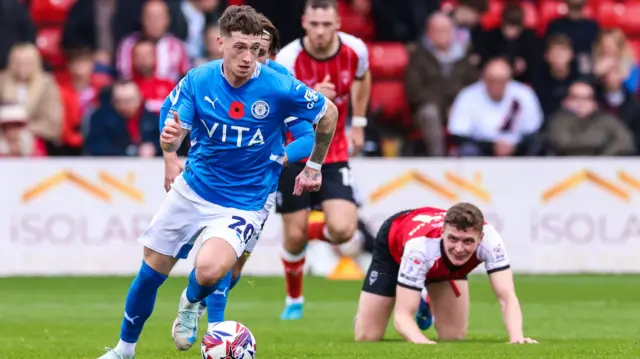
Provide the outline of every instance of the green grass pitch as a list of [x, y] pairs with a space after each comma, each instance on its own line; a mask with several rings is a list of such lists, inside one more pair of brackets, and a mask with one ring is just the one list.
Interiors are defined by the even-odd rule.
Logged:
[[[227, 318], [247, 324], [257, 338], [259, 358], [301, 359], [306, 358], [468, 358], [640, 358], [640, 276], [517, 276], [516, 283], [524, 314], [525, 334], [539, 340], [539, 345], [508, 345], [498, 305], [484, 276], [471, 277], [471, 313], [468, 340], [456, 343], [443, 343], [433, 346], [418, 346], [401, 342], [392, 327], [387, 330], [387, 341], [379, 343], [353, 343], [352, 324], [361, 282], [339, 282], [307, 277], [305, 284], [305, 319], [297, 322], [283, 322], [278, 319], [283, 306], [283, 278], [244, 278], [230, 294]], [[0, 279], [0, 359], [94, 359], [103, 354], [103, 347], [116, 345], [123, 311], [123, 303], [131, 278], [8, 278]], [[177, 307], [178, 297], [186, 282], [186, 278], [170, 278], [160, 290], [154, 314], [147, 323], [137, 349], [137, 359], [154, 359], [200, 358], [198, 345], [188, 352], [177, 352], [169, 334]], [[433, 338], [435, 333], [431, 330], [427, 333]]]

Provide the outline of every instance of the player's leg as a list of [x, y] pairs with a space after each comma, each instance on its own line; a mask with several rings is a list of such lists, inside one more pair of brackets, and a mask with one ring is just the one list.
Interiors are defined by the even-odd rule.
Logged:
[[389, 231], [394, 216], [383, 223], [374, 241], [372, 260], [364, 281], [354, 324], [355, 341], [379, 341], [383, 339], [395, 301], [396, 289], [399, 266], [393, 259], [389, 251], [388, 244]]
[[213, 293], [206, 298], [201, 305], [205, 307], [207, 311], [207, 320], [209, 328], [214, 325], [225, 320], [225, 312], [229, 294], [238, 282], [241, 276], [242, 269], [250, 253], [246, 252], [241, 256], [230, 271], [217, 283]]
[[[318, 195], [320, 199], [323, 212], [325, 216], [325, 222], [321, 233], [316, 233], [319, 229], [310, 227], [309, 234], [334, 244], [342, 244], [352, 240], [362, 242], [363, 240], [361, 233], [357, 231], [358, 225], [358, 219], [357, 208], [353, 190], [351, 172], [347, 163], [335, 163], [323, 166], [323, 183]], [[315, 224], [311, 226], [319, 226]]]
[[284, 242], [281, 257], [284, 268], [284, 272], [286, 291], [286, 305], [281, 315], [282, 320], [296, 320], [302, 318], [304, 298], [302, 294], [305, 257], [305, 250], [307, 243], [307, 224], [309, 216], [310, 194], [305, 192], [300, 196], [294, 196], [293, 191], [296, 177], [303, 168], [301, 164], [291, 164], [282, 170], [278, 187], [278, 197], [276, 209], [282, 216], [283, 220]]
[[228, 274], [238, 259], [244, 252], [247, 242], [260, 227], [263, 219], [259, 211], [245, 211], [210, 205], [207, 209], [209, 217], [207, 225], [202, 234], [204, 240], [196, 258], [195, 267], [190, 273], [187, 287], [181, 295], [178, 313], [172, 329], [172, 335], [176, 347], [180, 350], [187, 350], [194, 344], [197, 334], [200, 302], [216, 290], [218, 282]]
[[454, 283], [458, 289], [458, 293], [453, 289], [451, 283], [448, 281], [429, 283], [427, 287], [431, 303], [431, 308], [433, 315], [436, 319], [434, 325], [440, 340], [461, 340], [465, 338], [467, 333], [469, 313], [469, 295], [468, 282], [465, 280], [456, 280]]
[[168, 194], [149, 226], [139, 240], [144, 246], [143, 260], [140, 270], [130, 287], [126, 298], [124, 316], [121, 326], [120, 340], [114, 349], [108, 352], [100, 359], [113, 359], [132, 358], [139, 338], [145, 323], [153, 311], [158, 289], [164, 282], [179, 258], [186, 258], [200, 229], [191, 221], [183, 220], [181, 214], [194, 212], [193, 204], [177, 193], [172, 190]]

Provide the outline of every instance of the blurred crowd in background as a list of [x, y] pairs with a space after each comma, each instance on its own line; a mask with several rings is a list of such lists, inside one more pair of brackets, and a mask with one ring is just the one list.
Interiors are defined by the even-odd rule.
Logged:
[[[339, 9], [343, 31], [362, 38], [369, 46], [373, 83], [364, 156], [611, 156], [636, 155], [640, 149], [640, 79], [638, 63], [640, 31], [640, 0], [546, 0], [530, 1], [484, 0], [340, 0]], [[191, 68], [220, 57], [215, 41], [219, 33], [215, 22], [227, 5], [247, 3], [270, 18], [280, 31], [283, 45], [304, 35], [300, 22], [305, 0], [0, 0], [0, 156], [22, 157], [41, 156], [128, 156], [149, 157], [160, 156], [158, 115], [161, 104], [180, 78]], [[179, 153], [186, 154], [187, 140]]]

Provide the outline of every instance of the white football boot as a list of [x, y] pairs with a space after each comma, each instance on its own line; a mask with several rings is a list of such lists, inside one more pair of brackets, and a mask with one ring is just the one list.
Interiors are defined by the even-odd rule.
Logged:
[[190, 303], [186, 297], [186, 288], [180, 298], [177, 318], [174, 321], [172, 329], [172, 338], [177, 349], [184, 351], [189, 350], [195, 342], [197, 338], [198, 326], [198, 322], [200, 315], [200, 303]]

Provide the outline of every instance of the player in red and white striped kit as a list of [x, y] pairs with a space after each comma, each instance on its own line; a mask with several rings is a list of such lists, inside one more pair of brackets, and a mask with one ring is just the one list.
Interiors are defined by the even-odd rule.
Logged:
[[[320, 191], [312, 194], [305, 193], [301, 196], [293, 196], [295, 178], [304, 166], [304, 162], [290, 164], [283, 169], [279, 183], [277, 202], [277, 212], [283, 215], [285, 236], [282, 260], [284, 265], [287, 294], [286, 306], [281, 318], [287, 320], [302, 318], [303, 301], [302, 288], [306, 245], [309, 238], [319, 239], [335, 244], [341, 244], [351, 240], [358, 241], [362, 234], [357, 231], [358, 221], [357, 208], [349, 164], [350, 150], [355, 154], [359, 152], [364, 142], [364, 128], [367, 124], [366, 113], [371, 85], [369, 70], [368, 50], [363, 41], [355, 37], [338, 31], [340, 24], [336, 0], [308, 0], [302, 20], [306, 35], [285, 46], [276, 57], [276, 61], [285, 66], [300, 81], [332, 100], [338, 108], [339, 118], [334, 137], [322, 169], [323, 181]], [[308, 224], [309, 210], [319, 208], [324, 212], [325, 222]], [[348, 133], [346, 126], [350, 100], [353, 112], [351, 127]], [[309, 93], [311, 99], [315, 94]]]
[[[441, 340], [461, 340], [466, 336], [469, 312], [469, 290], [466, 276], [481, 263], [485, 265], [492, 288], [501, 306], [503, 318], [511, 343], [538, 343], [523, 334], [521, 309], [515, 290], [510, 263], [502, 238], [493, 226], [485, 223], [482, 212], [474, 205], [467, 203], [459, 203], [446, 210], [428, 207], [400, 212], [385, 221], [379, 231], [375, 241], [372, 261], [363, 285], [354, 327], [356, 341], [382, 341], [390, 317], [393, 310], [395, 328], [407, 341], [420, 344], [435, 344], [422, 333], [420, 322], [421, 302], [430, 310], [435, 318], [435, 328]], [[427, 292], [430, 300], [430, 308], [425, 304]]]

